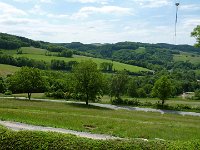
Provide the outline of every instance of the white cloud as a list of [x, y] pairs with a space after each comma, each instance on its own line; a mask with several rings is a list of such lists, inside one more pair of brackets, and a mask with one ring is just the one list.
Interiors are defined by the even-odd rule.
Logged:
[[19, 16], [23, 16], [28, 14], [24, 11], [19, 9], [18, 9], [15, 7], [6, 3], [0, 2], [0, 12], [1, 14], [0, 15], [6, 15]]
[[187, 5], [180, 5], [180, 9], [182, 10], [189, 11], [193, 11], [200, 10], [200, 5], [194, 4], [189, 4]]
[[173, 2], [170, 0], [132, 0], [137, 3], [142, 7], [147, 8], [157, 8], [166, 6], [171, 4]]
[[90, 16], [88, 15], [97, 14], [107, 14], [122, 15], [131, 15], [132, 13], [131, 14], [131, 10], [130, 8], [126, 8], [117, 6], [104, 6], [102, 7], [85, 7], [81, 8], [78, 12], [72, 15], [72, 20], [73, 18], [75, 19], [86, 18]]
[[107, 4], [113, 0], [65, 0], [68, 2], [73, 2], [86, 3], [96, 3], [103, 4]]
[[48, 13], [42, 9], [40, 5], [37, 4], [35, 5], [34, 6], [29, 12], [36, 15], [45, 15]]
[[36, 0], [38, 1], [34, 0], [14, 0], [14, 1], [22, 3], [34, 2], [41, 3], [53, 3], [53, 0]]

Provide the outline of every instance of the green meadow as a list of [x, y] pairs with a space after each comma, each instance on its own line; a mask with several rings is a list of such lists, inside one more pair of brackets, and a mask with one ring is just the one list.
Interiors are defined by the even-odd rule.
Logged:
[[180, 54], [178, 54], [174, 55], [174, 60], [177, 61], [182, 61], [186, 62], [186, 61], [190, 62], [194, 64], [196, 64], [200, 63], [200, 55], [194, 53], [194, 54], [184, 52], [180, 52]]
[[5, 76], [9, 74], [11, 74], [15, 72], [20, 68], [18, 67], [12, 66], [10, 65], [0, 64], [0, 76]]
[[45, 102], [40, 102], [24, 100], [20, 100], [0, 99], [0, 119], [5, 120], [16, 121], [30, 124], [63, 128], [75, 130], [80, 131], [85, 131], [93, 133], [98, 133], [107, 134], [124, 138], [140, 138], [153, 139], [158, 138], [168, 140], [181, 140], [183, 141], [196, 139], [200, 139], [200, 118], [191, 116], [184, 116], [172, 114], [162, 114], [158, 113], [130, 111], [120, 110], [113, 110], [92, 106], [87, 106], [83, 104], [69, 104], [65, 103]]
[[[57, 60], [63, 60], [66, 62], [73, 61], [82, 62], [80, 61], [91, 60], [98, 64], [99, 65], [104, 62], [114, 63], [113, 64], [113, 69], [118, 70], [124, 70], [124, 69], [129, 71], [132, 72], [147, 71], [151, 71], [148, 69], [136, 66], [126, 64], [114, 61], [103, 59], [90, 57], [75, 55], [74, 54], [72, 58], [59, 57], [55, 56], [46, 56], [45, 53], [47, 50], [37, 48], [29, 47], [22, 47], [21, 49], [23, 54], [17, 54], [17, 50], [2, 50], [3, 53], [12, 55], [15, 57], [25, 57], [36, 60], [40, 61], [41, 60], [45, 61], [49, 63], [54, 59]], [[56, 54], [55, 52], [52, 53]]]

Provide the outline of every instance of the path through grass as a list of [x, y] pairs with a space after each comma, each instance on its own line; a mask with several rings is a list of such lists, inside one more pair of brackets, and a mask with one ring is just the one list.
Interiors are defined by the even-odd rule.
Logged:
[[121, 137], [132, 138], [145, 138], [150, 139], [159, 138], [169, 140], [179, 140], [200, 139], [200, 117], [185, 116], [166, 114], [140, 112], [120, 110], [112, 110], [91, 106], [88, 107], [84, 105], [47, 102], [20, 101], [17, 100], [0, 99], [0, 120], [8, 120], [22, 122], [37, 125], [49, 126], [70, 129], [80, 131], [85, 131], [95, 133], [108, 134]]

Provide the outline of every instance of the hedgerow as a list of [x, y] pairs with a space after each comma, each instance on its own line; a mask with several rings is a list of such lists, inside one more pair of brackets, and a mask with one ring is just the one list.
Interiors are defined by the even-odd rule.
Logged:
[[32, 150], [36, 149], [43, 150], [61, 150], [70, 149], [93, 150], [91, 149], [100, 150], [117, 150], [121, 149], [140, 150], [140, 149], [147, 150], [152, 150], [157, 149], [155, 150], [172, 149], [181, 149], [183, 148], [187, 150], [193, 150], [200, 149], [200, 140], [190, 141], [186, 142], [182, 142], [180, 141], [176, 142], [158, 141], [160, 140], [154, 141], [149, 141], [149, 142], [141, 140], [127, 140], [129, 139], [123, 140], [95, 140], [84, 138], [78, 137], [71, 135], [62, 134], [50, 132], [42, 132], [22, 131], [16, 132], [0, 127], [0, 148], [1, 150], [20, 149], [25, 149]]

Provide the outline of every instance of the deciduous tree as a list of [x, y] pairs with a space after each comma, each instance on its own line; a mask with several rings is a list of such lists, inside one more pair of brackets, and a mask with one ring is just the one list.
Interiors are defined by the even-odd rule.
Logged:
[[195, 29], [194, 27], [193, 33], [192, 31], [191, 36], [196, 38], [197, 43], [195, 45], [196, 47], [200, 47], [200, 25], [198, 25]]
[[90, 60], [79, 63], [78, 65], [74, 67], [73, 72], [74, 82], [74, 86], [76, 94], [81, 94], [85, 98], [86, 104], [87, 106], [89, 101], [89, 100], [94, 101], [98, 97], [96, 96], [101, 95], [103, 94], [102, 90], [103, 84], [103, 78], [102, 74], [97, 68], [97, 64]]
[[41, 74], [40, 70], [35, 68], [23, 67], [21, 69], [12, 76], [10, 78], [8, 81], [9, 81], [10, 88], [11, 88], [13, 92], [13, 90], [17, 90], [23, 92], [28, 93], [28, 96], [29, 100], [30, 100], [32, 92], [41, 92], [43, 91], [45, 87], [45, 83], [46, 83]]
[[162, 106], [164, 105], [165, 101], [171, 94], [172, 88], [170, 80], [165, 76], [162, 76], [162, 77], [158, 79], [155, 83], [152, 91], [154, 96], [158, 97], [161, 101], [162, 99]]

